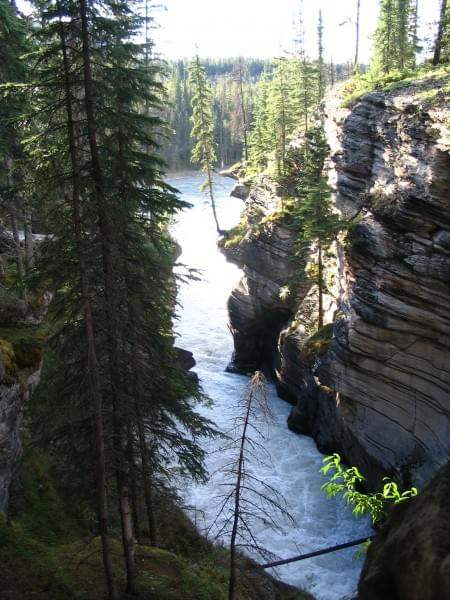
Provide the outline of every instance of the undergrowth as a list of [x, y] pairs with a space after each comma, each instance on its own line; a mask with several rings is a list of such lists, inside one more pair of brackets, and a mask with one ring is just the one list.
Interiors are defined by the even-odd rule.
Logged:
[[405, 71], [392, 71], [387, 74], [381, 75], [368, 72], [362, 75], [358, 74], [353, 77], [345, 86], [343, 90], [344, 95], [343, 106], [349, 108], [353, 106], [364, 94], [377, 90], [386, 92], [393, 91], [404, 88], [416, 83], [437, 80], [450, 76], [450, 64], [442, 65], [435, 67], [428, 63], [424, 63], [413, 70]]

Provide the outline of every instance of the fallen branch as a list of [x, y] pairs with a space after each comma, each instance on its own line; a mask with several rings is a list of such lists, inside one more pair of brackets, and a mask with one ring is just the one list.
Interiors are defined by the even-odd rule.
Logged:
[[274, 567], [310, 558], [318, 556], [361, 544], [369, 540], [374, 539], [374, 536], [369, 536], [367, 537], [323, 549], [305, 554], [295, 556], [287, 559], [283, 559], [261, 565], [254, 565], [264, 569]]

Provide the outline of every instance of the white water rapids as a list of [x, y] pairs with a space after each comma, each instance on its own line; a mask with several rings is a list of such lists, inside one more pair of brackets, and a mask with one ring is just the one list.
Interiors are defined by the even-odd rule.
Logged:
[[[197, 174], [172, 176], [168, 182], [180, 190], [183, 198], [194, 206], [183, 211], [173, 229], [173, 234], [182, 248], [181, 262], [190, 267], [203, 270], [203, 280], [182, 285], [178, 299], [182, 307], [176, 327], [179, 336], [178, 345], [193, 352], [197, 363], [194, 369], [199, 375], [203, 389], [213, 401], [212, 407], [200, 407], [199, 411], [215, 422], [222, 431], [229, 429], [231, 408], [246, 389], [249, 378], [224, 371], [234, 349], [227, 324], [226, 300], [233, 286], [241, 275], [239, 269], [226, 261], [216, 246], [217, 237], [209, 201], [199, 190], [204, 176]], [[296, 524], [275, 532], [261, 524], [256, 533], [263, 546], [281, 558], [302, 554], [369, 535], [370, 527], [366, 521], [355, 519], [341, 500], [327, 500], [320, 488], [325, 480], [319, 472], [323, 458], [310, 438], [288, 431], [286, 421], [291, 406], [277, 397], [274, 385], [268, 385], [273, 418], [265, 445], [271, 457], [272, 465], [264, 467], [253, 465], [257, 476], [280, 491], [285, 499]], [[311, 593], [318, 600], [347, 600], [354, 597], [362, 559], [354, 559], [357, 547], [283, 566], [271, 571], [278, 578]], [[184, 491], [186, 504], [198, 508], [195, 520], [201, 530], [206, 528], [215, 517], [218, 507], [214, 500], [221, 477], [216, 475], [205, 485], [193, 485]], [[231, 179], [217, 177], [215, 187], [220, 227], [226, 229], [237, 223], [243, 206], [242, 201], [228, 196], [234, 183]], [[224, 455], [213, 450], [224, 442], [214, 441], [209, 443], [206, 465], [210, 473], [216, 472], [224, 460]]]

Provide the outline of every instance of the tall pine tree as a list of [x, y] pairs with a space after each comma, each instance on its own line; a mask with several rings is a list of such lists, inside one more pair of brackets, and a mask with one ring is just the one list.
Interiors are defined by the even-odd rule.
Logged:
[[192, 151], [191, 159], [195, 163], [199, 164], [202, 170], [206, 175], [207, 179], [202, 188], [208, 190], [210, 200], [214, 219], [218, 235], [221, 231], [218, 220], [214, 196], [213, 183], [213, 168], [216, 161], [216, 143], [214, 137], [214, 117], [212, 107], [212, 95], [211, 86], [207, 78], [205, 69], [201, 63], [198, 54], [189, 65], [189, 79], [191, 87], [193, 91], [192, 102], [192, 128], [191, 135], [195, 141], [195, 145]]

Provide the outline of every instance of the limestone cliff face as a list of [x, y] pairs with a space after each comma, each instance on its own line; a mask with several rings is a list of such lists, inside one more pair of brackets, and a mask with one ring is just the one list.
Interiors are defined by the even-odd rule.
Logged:
[[[312, 356], [308, 341], [310, 333], [301, 322], [304, 313], [312, 310], [306, 293], [299, 293], [301, 304], [293, 321], [285, 323], [279, 336], [275, 365], [280, 393], [297, 404], [290, 418], [290, 425], [299, 431], [312, 434], [323, 451], [337, 451], [368, 474], [370, 484], [377, 487], [380, 476], [387, 473], [406, 483], [423, 485], [450, 454], [450, 103], [444, 87], [449, 83], [428, 81], [396, 92], [367, 94], [352, 110], [330, 113], [327, 125], [334, 164], [332, 175], [336, 188], [336, 204], [340, 211], [354, 223], [345, 241], [337, 249], [328, 315], [330, 339], [318, 345], [316, 354]], [[246, 271], [246, 278], [230, 301], [230, 315], [236, 341], [243, 331], [243, 345], [236, 344], [236, 356], [243, 354], [248, 362], [253, 350], [252, 331], [262, 331], [263, 311], [280, 310], [280, 301], [274, 297], [289, 275], [289, 241], [284, 240], [286, 251], [276, 254], [262, 232], [253, 239], [246, 239], [237, 251]], [[262, 289], [273, 291], [265, 295], [267, 303], [261, 301]]]
[[252, 190], [246, 202], [247, 232], [238, 244], [229, 245], [225, 239], [223, 250], [227, 258], [243, 269], [244, 275], [239, 284], [232, 292], [228, 302], [231, 330], [233, 335], [235, 351], [228, 370], [246, 373], [252, 371], [273, 360], [276, 351], [278, 335], [281, 327], [292, 314], [292, 306], [280, 297], [281, 287], [291, 278], [295, 266], [290, 259], [293, 251], [293, 239], [292, 228], [284, 218], [272, 218], [274, 214], [282, 215], [281, 201], [275, 184], [266, 177], [261, 177], [257, 187]]

